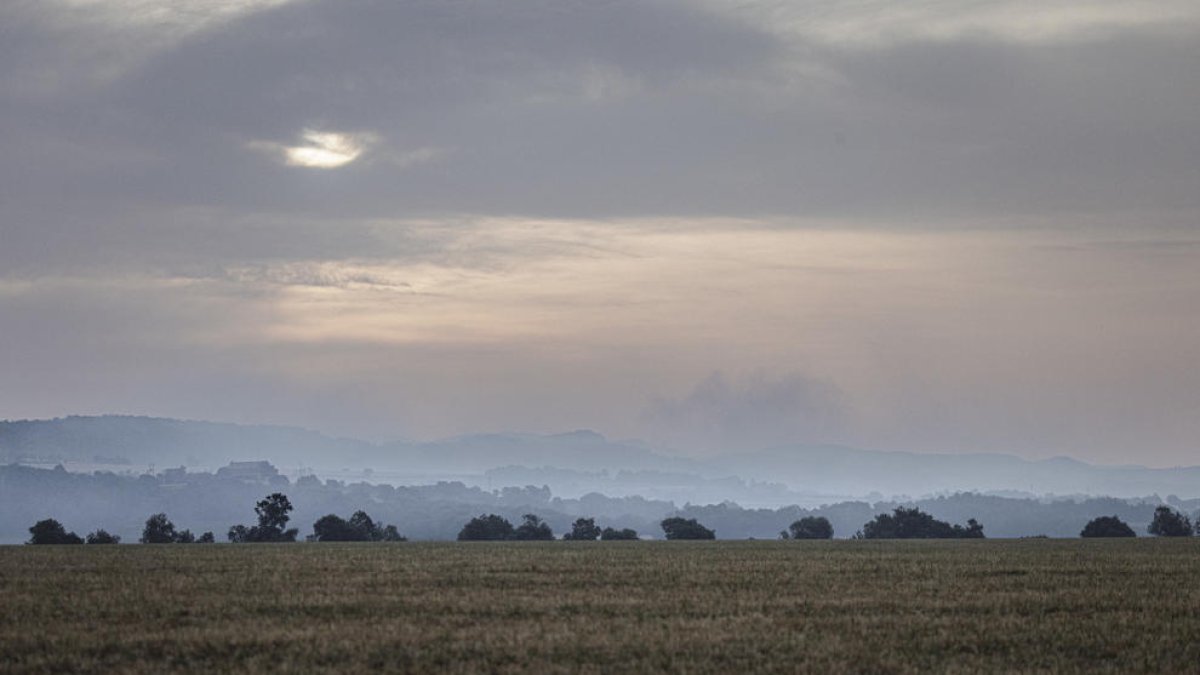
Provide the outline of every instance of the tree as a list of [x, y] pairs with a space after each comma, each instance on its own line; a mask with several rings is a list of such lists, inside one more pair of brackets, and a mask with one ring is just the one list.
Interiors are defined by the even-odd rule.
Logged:
[[210, 544], [215, 542], [214, 534], [210, 531], [206, 531], [197, 538], [196, 543], [205, 544]]
[[402, 542], [407, 541], [407, 538], [401, 535], [395, 525], [389, 524], [382, 528], [376, 539], [377, 541], [390, 542]]
[[67, 532], [59, 521], [52, 519], [46, 519], [37, 522], [28, 529], [32, 536], [27, 544], [40, 545], [81, 544], [85, 541], [73, 532]]
[[196, 543], [196, 537], [188, 528], [177, 533], [175, 539], [175, 543], [188, 544]]
[[831, 539], [834, 533], [832, 525], [827, 518], [820, 516], [808, 516], [793, 522], [789, 527], [790, 539]]
[[1156, 507], [1153, 519], [1148, 528], [1149, 533], [1156, 536], [1173, 537], [1188, 537], [1194, 534], [1193, 524], [1187, 516], [1174, 510], [1167, 506], [1163, 505]]
[[250, 527], [240, 525], [232, 526], [227, 535], [230, 542], [242, 543], [294, 542], [298, 533], [296, 528], [285, 529], [290, 519], [289, 513], [294, 509], [287, 496], [281, 493], [273, 493], [256, 503], [255, 510], [258, 520], [258, 525]]
[[607, 527], [602, 530], [599, 538], [603, 541], [626, 540], [638, 540], [638, 535], [636, 531], [629, 528], [625, 528], [618, 530], [611, 527]]
[[309, 541], [329, 542], [340, 541], [406, 541], [394, 525], [383, 526], [373, 521], [368, 514], [361, 510], [354, 513], [349, 520], [344, 520], [334, 514], [326, 515], [314, 523], [313, 527], [314, 533], [309, 537]]
[[593, 518], [581, 518], [576, 519], [572, 526], [572, 530], [563, 535], [563, 540], [593, 541], [601, 536], [602, 532], [600, 528], [596, 526]]
[[915, 507], [910, 508], [896, 507], [892, 514], [878, 514], [873, 520], [866, 523], [855, 538], [870, 539], [940, 539], [963, 538], [984, 538], [983, 526], [974, 519], [969, 519], [966, 527], [939, 520]]
[[1097, 517], [1087, 523], [1079, 535], [1085, 538], [1136, 537], [1135, 531], [1118, 517], [1114, 515]]
[[685, 519], [681, 517], [673, 517], [662, 520], [660, 524], [667, 540], [708, 540], [715, 539], [715, 532], [702, 525], [695, 519]]
[[545, 541], [554, 539], [553, 533], [549, 525], [536, 515], [532, 514], [525, 514], [523, 517], [523, 523], [515, 529], [512, 538], [516, 540], [527, 541]]
[[103, 529], [98, 529], [86, 536], [86, 544], [92, 544], [111, 545], [120, 543], [120, 537], [109, 533]]
[[239, 524], [231, 527], [227, 534], [228, 541], [232, 543], [249, 543], [249, 529], [244, 525]]
[[472, 519], [464, 525], [457, 537], [459, 541], [494, 541], [512, 539], [515, 530], [509, 521], [496, 514], [486, 514]]
[[289, 513], [294, 509], [287, 496], [281, 493], [272, 493], [256, 504], [255, 509], [259, 522], [258, 527], [264, 530], [272, 530], [281, 534], [285, 532], [286, 526], [290, 519]]
[[317, 520], [313, 525], [313, 534], [310, 539], [314, 541], [325, 542], [354, 541], [359, 540], [354, 531], [346, 520], [334, 514], [329, 514]]
[[165, 513], [158, 513], [151, 516], [146, 520], [142, 535], [139, 541], [143, 544], [168, 544], [177, 542], [177, 535], [175, 525], [170, 521]]

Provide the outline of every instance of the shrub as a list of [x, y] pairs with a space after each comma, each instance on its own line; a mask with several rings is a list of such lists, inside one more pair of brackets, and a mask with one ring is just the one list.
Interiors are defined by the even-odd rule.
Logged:
[[602, 532], [600, 528], [596, 526], [593, 518], [579, 518], [572, 524], [572, 530], [563, 535], [564, 540], [593, 541], [601, 536]]
[[86, 544], [111, 545], [120, 543], [120, 537], [109, 533], [103, 529], [98, 529], [86, 536]]
[[1153, 519], [1148, 528], [1149, 533], [1156, 536], [1173, 537], [1188, 537], [1194, 534], [1193, 524], [1187, 516], [1164, 505], [1156, 508]]
[[606, 527], [601, 531], [600, 538], [603, 541], [626, 540], [638, 540], [638, 534], [635, 530], [628, 528], [624, 528], [619, 530], [611, 527]]
[[966, 526], [941, 521], [915, 507], [911, 508], [897, 507], [892, 514], [880, 514], [864, 525], [860, 533], [862, 539], [941, 539], [964, 538], [984, 538], [983, 526], [974, 519], [969, 519]]
[[789, 527], [789, 531], [781, 534], [790, 536], [784, 536], [781, 538], [802, 539], [831, 539], [834, 533], [832, 525], [827, 518], [818, 516], [809, 516], [793, 522]]
[[143, 544], [168, 544], [177, 542], [177, 536], [175, 525], [170, 521], [165, 513], [158, 513], [151, 516], [146, 520], [141, 538], [138, 540]]
[[349, 520], [345, 520], [333, 514], [326, 515], [313, 524], [313, 534], [308, 539], [312, 541], [325, 542], [348, 541], [406, 541], [394, 525], [383, 526], [375, 522], [365, 511], [359, 510], [354, 513]]
[[514, 528], [508, 520], [496, 514], [486, 514], [472, 519], [464, 525], [457, 537], [459, 541], [494, 541], [511, 539], [514, 533]]
[[528, 541], [541, 540], [539, 541], [553, 540], [554, 536], [552, 531], [548, 524], [544, 522], [541, 518], [533, 514], [525, 514], [523, 517], [523, 523], [514, 530], [512, 538], [516, 540]]
[[696, 519], [685, 519], [681, 517], [673, 517], [662, 520], [660, 524], [667, 540], [708, 540], [715, 539], [715, 532], [698, 523]]
[[1080, 537], [1091, 538], [1136, 537], [1136, 532], [1116, 515], [1098, 517], [1088, 522], [1080, 533]]
[[83, 544], [84, 540], [73, 532], [67, 532], [61, 523], [53, 519], [46, 519], [37, 522], [28, 529], [32, 536], [27, 544], [40, 545]]

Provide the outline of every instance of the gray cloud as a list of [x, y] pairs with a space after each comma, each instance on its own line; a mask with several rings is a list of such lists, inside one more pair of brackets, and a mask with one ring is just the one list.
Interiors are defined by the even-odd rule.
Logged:
[[[108, 411], [147, 412], [303, 423], [311, 413], [330, 429], [424, 434], [509, 426], [540, 430], [595, 426], [682, 443], [768, 443], [846, 434], [883, 446], [1079, 451], [1112, 460], [1143, 435], [1176, 459], [1195, 448], [1195, 425], [1183, 420], [1194, 405], [1196, 228], [1199, 216], [1200, 13], [1193, 3], [837, 3], [513, 0], [502, 3], [309, 0], [289, 2], [116, 0], [85, 4], [48, 0], [0, 5], [0, 326], [7, 390], [1, 406], [28, 415]], [[754, 372], [781, 363], [816, 363], [812, 378], [712, 381], [679, 400], [671, 398], [711, 371]], [[317, 170], [286, 159], [297, 146], [348, 153]], [[341, 134], [358, 145], [314, 145], [306, 132]], [[1041, 408], [1025, 406], [1031, 382], [1040, 382]], [[662, 399], [643, 422], [634, 422], [647, 397]], [[841, 401], [856, 414], [837, 422]]]
[[[1193, 24], [1112, 26], [1088, 40], [1046, 38], [1032, 44], [946, 29], [934, 37], [902, 33], [865, 50], [860, 43], [830, 41], [831, 33], [782, 33], [726, 6], [671, 2], [547, 3], [524, 0], [497, 6], [443, 2], [345, 4], [326, 1], [286, 3], [213, 30], [197, 30], [124, 70], [110, 84], [35, 95], [11, 87], [1, 137], [9, 148], [0, 173], [18, 219], [90, 218], [92, 228], [119, 228], [131, 203], [143, 208], [197, 206], [255, 212], [374, 218], [454, 213], [496, 213], [551, 216], [816, 214], [886, 223], [1056, 213], [1068, 215], [1152, 207], [1159, 211], [1195, 213], [1197, 135], [1191, 112], [1200, 104]], [[250, 142], [292, 144], [306, 128], [376, 133], [380, 156], [409, 157], [435, 147], [446, 153], [434, 163], [368, 161], [314, 177], [245, 150]], [[14, 50], [25, 53], [51, 35], [23, 24]], [[27, 71], [26, 59], [11, 59], [8, 77]], [[89, 33], [76, 30], [66, 39], [86, 44]]]

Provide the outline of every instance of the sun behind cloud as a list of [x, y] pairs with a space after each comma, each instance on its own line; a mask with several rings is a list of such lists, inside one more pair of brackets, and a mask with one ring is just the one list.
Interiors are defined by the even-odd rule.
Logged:
[[359, 159], [378, 141], [377, 135], [367, 133], [354, 133], [323, 131], [312, 129], [305, 129], [301, 134], [302, 143], [290, 146], [268, 141], [256, 141], [249, 144], [250, 148], [267, 152], [275, 156], [287, 166], [323, 169], [333, 169], [345, 166]]

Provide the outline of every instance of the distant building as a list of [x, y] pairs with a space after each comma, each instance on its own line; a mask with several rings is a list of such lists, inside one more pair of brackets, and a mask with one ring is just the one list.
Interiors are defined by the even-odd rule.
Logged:
[[220, 479], [241, 481], [246, 483], [267, 484], [273, 484], [278, 483], [280, 478], [284, 478], [274, 466], [269, 461], [242, 461], [240, 462], [232, 462], [228, 465], [217, 470], [216, 475]]

